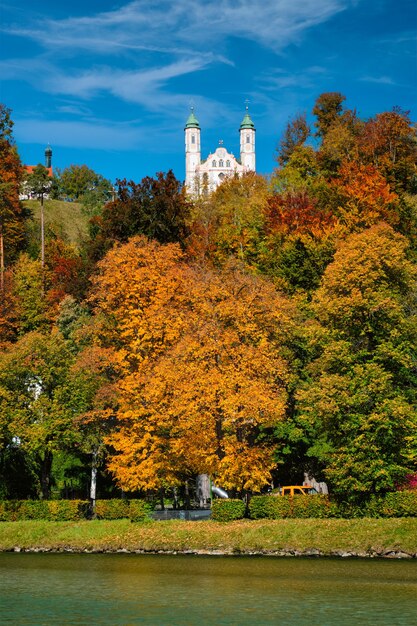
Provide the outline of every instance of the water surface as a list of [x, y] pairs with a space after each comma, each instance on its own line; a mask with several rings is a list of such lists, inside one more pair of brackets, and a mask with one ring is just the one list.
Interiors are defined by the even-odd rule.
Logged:
[[397, 626], [417, 624], [417, 561], [357, 560], [257, 557], [222, 557], [129, 555], [19, 554], [0, 554], [0, 623], [19, 625], [132, 625], [137, 624], [160, 625], [236, 625], [247, 624], [260, 626], [272, 624], [322, 626], [354, 625]]

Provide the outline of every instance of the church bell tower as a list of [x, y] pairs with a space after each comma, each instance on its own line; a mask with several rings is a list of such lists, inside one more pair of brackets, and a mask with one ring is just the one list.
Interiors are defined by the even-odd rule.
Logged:
[[199, 166], [201, 162], [201, 152], [200, 135], [201, 131], [199, 123], [194, 113], [194, 108], [192, 107], [185, 126], [185, 142], [186, 164], [186, 178], [185, 182], [186, 186], [190, 191], [194, 189], [196, 185], [195, 179], [197, 166]]
[[255, 152], [255, 127], [248, 110], [248, 106], [246, 106], [246, 112], [239, 129], [240, 135], [240, 155], [241, 163], [244, 167], [246, 171], [255, 171], [256, 167]]
[[50, 167], [51, 169], [52, 157], [52, 150], [50, 145], [48, 143], [48, 145], [45, 150], [45, 167], [49, 169]]

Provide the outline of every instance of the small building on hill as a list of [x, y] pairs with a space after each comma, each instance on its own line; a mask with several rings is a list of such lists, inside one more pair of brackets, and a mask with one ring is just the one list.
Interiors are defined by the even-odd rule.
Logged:
[[[52, 179], [53, 175], [52, 160], [52, 150], [49, 144], [45, 149], [45, 160], [44, 164], [50, 178]], [[26, 200], [35, 197], [34, 195], [30, 193], [25, 182], [23, 182], [20, 195], [20, 200]], [[23, 165], [26, 172], [26, 176], [31, 175], [37, 166], [38, 165]], [[47, 198], [48, 196], [47, 194], [43, 197]]]

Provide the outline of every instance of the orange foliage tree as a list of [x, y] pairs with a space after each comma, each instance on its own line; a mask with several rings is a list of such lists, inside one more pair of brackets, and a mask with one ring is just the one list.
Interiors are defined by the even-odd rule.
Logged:
[[332, 181], [332, 186], [337, 195], [338, 205], [334, 210], [344, 227], [349, 232], [366, 229], [381, 221], [394, 225], [399, 222], [398, 201], [398, 195], [391, 191], [390, 187], [383, 175], [372, 165], [364, 165], [353, 161], [344, 161], [339, 169], [337, 178]]
[[108, 465], [124, 490], [153, 489], [167, 485], [175, 485], [197, 473], [208, 473], [225, 487], [237, 490], [256, 490], [268, 482], [274, 465], [272, 431], [274, 424], [284, 416], [286, 405], [286, 388], [290, 375], [284, 347], [292, 330], [294, 312], [287, 300], [277, 294], [272, 286], [232, 265], [217, 273], [186, 266], [179, 246], [173, 244], [162, 246], [138, 237], [110, 252], [100, 265], [101, 274], [95, 279], [93, 300], [97, 311], [105, 315], [108, 324], [102, 340], [116, 346], [116, 354], [122, 373], [118, 386], [120, 407], [117, 414], [118, 428], [107, 439], [116, 452]]
[[392, 111], [384, 112], [379, 114], [367, 121], [359, 138], [360, 155], [362, 160], [368, 163], [372, 163], [381, 172], [396, 191], [409, 191], [415, 194], [416, 188], [417, 162], [417, 154], [416, 127], [412, 123], [409, 116], [409, 112], [403, 111], [396, 106]]

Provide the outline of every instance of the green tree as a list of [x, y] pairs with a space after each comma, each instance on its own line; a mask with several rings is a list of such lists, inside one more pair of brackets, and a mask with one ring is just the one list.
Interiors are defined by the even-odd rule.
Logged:
[[390, 491], [407, 475], [416, 471], [417, 447], [417, 418], [416, 407], [417, 371], [416, 367], [417, 323], [415, 300], [417, 269], [407, 258], [407, 240], [385, 223], [350, 237], [343, 243], [325, 273], [312, 305], [318, 322], [307, 327], [310, 340], [310, 349], [315, 356], [308, 370], [308, 380], [298, 394], [299, 416], [313, 439], [308, 454], [319, 462], [334, 492], [339, 496], [356, 500], [367, 499], [372, 494]]
[[268, 186], [266, 179], [250, 171], [242, 177], [236, 176], [227, 179], [218, 187], [214, 193], [196, 203], [193, 209], [190, 229], [191, 235], [187, 243], [190, 253], [196, 258], [209, 260], [218, 264], [223, 264], [231, 257], [237, 258], [250, 266], [257, 267], [259, 253], [264, 235], [265, 209], [267, 204]]
[[43, 269], [40, 261], [31, 259], [26, 253], [22, 253], [19, 258], [14, 267], [13, 278], [13, 293], [15, 297], [15, 314], [17, 318], [17, 324], [21, 335], [34, 330], [46, 329], [48, 322], [48, 315], [47, 304], [43, 292]]
[[97, 173], [86, 165], [75, 165], [73, 164], [63, 170], [57, 170], [55, 178], [55, 183], [57, 187], [56, 195], [78, 201], [85, 205], [87, 210], [93, 211], [98, 206], [102, 205], [106, 202], [111, 199], [113, 190], [111, 182], [100, 174]]
[[50, 495], [53, 456], [56, 452], [70, 448], [77, 440], [77, 433], [74, 428], [73, 413], [70, 407], [71, 389], [68, 383], [68, 372], [72, 362], [72, 358], [62, 338], [56, 333], [48, 336], [37, 332], [27, 334], [0, 356], [0, 387], [1, 419], [7, 425], [7, 429], [14, 442], [18, 442], [20, 448], [34, 460], [39, 470], [39, 483], [42, 497], [48, 499]]

